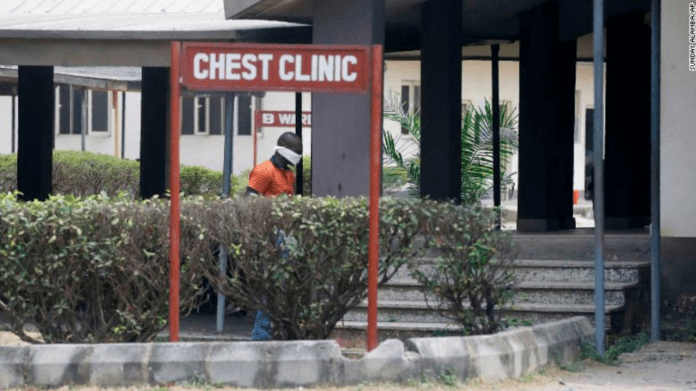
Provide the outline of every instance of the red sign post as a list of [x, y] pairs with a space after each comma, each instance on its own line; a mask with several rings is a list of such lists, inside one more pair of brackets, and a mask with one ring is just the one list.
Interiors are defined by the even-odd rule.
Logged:
[[190, 43], [172, 42], [171, 51], [171, 144], [170, 167], [171, 203], [170, 230], [170, 341], [178, 341], [179, 323], [179, 270], [180, 264], [179, 141], [181, 125], [179, 113], [180, 88], [181, 84], [192, 90], [216, 91], [290, 91], [338, 93], [372, 93], [371, 116], [369, 233], [368, 284], [368, 335], [367, 346], [369, 351], [377, 346], [377, 298], [379, 243], [379, 203], [381, 160], [383, 50], [381, 46], [317, 45], [272, 45], [205, 43]]

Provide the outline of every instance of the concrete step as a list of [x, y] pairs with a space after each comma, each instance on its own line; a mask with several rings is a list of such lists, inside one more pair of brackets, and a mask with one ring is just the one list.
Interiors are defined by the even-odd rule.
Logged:
[[[594, 262], [585, 260], [553, 260], [519, 259], [514, 261], [512, 267], [519, 281], [587, 282], [594, 283]], [[605, 263], [605, 283], [639, 283], [649, 281], [650, 263], [633, 261], [610, 261]], [[434, 258], [424, 258], [419, 261], [419, 269], [425, 273], [433, 273], [432, 265]], [[412, 279], [410, 269], [404, 266], [399, 269], [393, 277], [398, 280], [405, 280]]]
[[[540, 281], [563, 282], [588, 282], [594, 284], [595, 276], [594, 261], [552, 260], [541, 260], [519, 259], [514, 261], [514, 271], [519, 281]], [[649, 280], [650, 262], [625, 261], [610, 261], [605, 263], [605, 283], [647, 283]]]
[[[577, 229], [567, 231], [532, 233], [514, 232], [513, 237], [517, 250], [517, 258], [524, 259], [553, 259], [576, 260], [589, 260], [594, 259], [595, 243], [594, 229]], [[637, 229], [635, 230], [605, 232], [604, 239], [604, 253], [606, 261], [649, 261], [650, 237], [647, 229]]]
[[[383, 301], [379, 302], [378, 322], [393, 323], [453, 323], [451, 319], [441, 315], [431, 308], [423, 301]], [[573, 316], [584, 315], [592, 319], [594, 315], [594, 305], [576, 305], [527, 303], [520, 303], [509, 306], [504, 311], [509, 318], [515, 318], [523, 320], [529, 320], [535, 323], [557, 320]], [[367, 322], [367, 304], [363, 303], [345, 315], [343, 321], [350, 321]], [[623, 312], [623, 306], [615, 305], [605, 305], [605, 314], [619, 313]]]
[[[581, 282], [521, 281], [515, 288], [516, 294], [514, 299], [516, 303], [577, 304], [594, 304], [594, 283]], [[422, 301], [426, 299], [422, 286], [415, 279], [396, 279], [389, 282], [379, 288], [379, 301]], [[605, 288], [605, 298], [607, 304], [616, 305], [625, 305], [626, 291], [639, 288], [639, 283], [606, 283]], [[427, 300], [431, 301], [435, 300], [434, 295], [428, 295]]]
[[[515, 304], [530, 303], [551, 304], [574, 305], [594, 305], [594, 283], [573, 282], [529, 281], [524, 281], [517, 285], [514, 300]], [[605, 283], [605, 301], [606, 305], [613, 305], [622, 306], [626, 304], [626, 297], [628, 292], [638, 290], [641, 286], [637, 283]]]

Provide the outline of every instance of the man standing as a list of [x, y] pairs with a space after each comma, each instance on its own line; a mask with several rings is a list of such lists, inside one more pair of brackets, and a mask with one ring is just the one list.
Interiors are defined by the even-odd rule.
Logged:
[[298, 164], [302, 157], [302, 140], [295, 134], [290, 132], [286, 132], [279, 137], [274, 155], [268, 160], [255, 166], [250, 175], [246, 194], [256, 194], [266, 196], [276, 196], [284, 193], [288, 195], [294, 195], [295, 176], [289, 166], [294, 166]]
[[[302, 154], [302, 139], [293, 133], [287, 131], [278, 139], [274, 154], [269, 160], [255, 166], [250, 174], [248, 187], [246, 191], [247, 195], [277, 196], [281, 194], [294, 195], [295, 176], [289, 166], [294, 166], [301, 162]], [[272, 334], [270, 317], [258, 310], [252, 334], [252, 341], [271, 340]], [[275, 245], [283, 246], [285, 241], [285, 234], [280, 232]]]

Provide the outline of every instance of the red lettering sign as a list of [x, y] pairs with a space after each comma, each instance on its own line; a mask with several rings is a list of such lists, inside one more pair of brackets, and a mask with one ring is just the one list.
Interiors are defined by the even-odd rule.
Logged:
[[[296, 113], [293, 111], [255, 111], [255, 127], [295, 127], [296, 121]], [[311, 127], [311, 112], [303, 112], [301, 120], [303, 127]]]
[[184, 43], [181, 59], [181, 73], [184, 83], [189, 89], [200, 90], [253, 91], [292, 91], [354, 93], [366, 93], [368, 88], [370, 64], [370, 53], [368, 47], [355, 46], [283, 45], [226, 44], [216, 43]]

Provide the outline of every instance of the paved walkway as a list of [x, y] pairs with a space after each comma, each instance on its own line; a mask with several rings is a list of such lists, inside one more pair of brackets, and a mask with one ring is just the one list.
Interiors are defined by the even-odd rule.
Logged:
[[[250, 340], [251, 331], [254, 323], [255, 311], [251, 311], [245, 316], [234, 314], [225, 317], [224, 333], [217, 333], [216, 326], [216, 313], [198, 313], [194, 312], [186, 317], [182, 317], [180, 321], [180, 340], [216, 340], [235, 341]], [[158, 338], [168, 340], [170, 331], [166, 328], [158, 334]], [[6, 315], [0, 312], [0, 326], [5, 325], [9, 323]]]
[[[236, 314], [225, 316], [224, 329], [222, 333], [217, 333], [216, 322], [217, 317], [215, 313], [193, 313], [185, 317], [182, 317], [180, 321], [180, 340], [214, 340], [237, 341], [250, 340], [251, 333], [253, 326], [255, 315], [255, 311], [251, 311], [245, 316]], [[165, 328], [157, 337], [169, 339], [169, 329]]]

